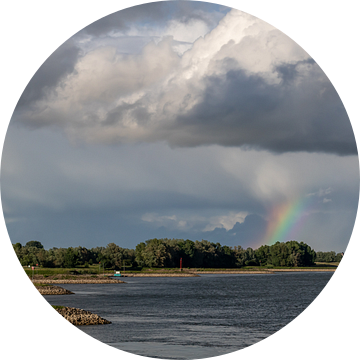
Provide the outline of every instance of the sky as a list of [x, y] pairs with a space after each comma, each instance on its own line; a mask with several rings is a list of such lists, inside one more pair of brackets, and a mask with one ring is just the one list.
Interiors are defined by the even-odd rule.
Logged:
[[107, 16], [79, 31], [49, 56], [31, 80], [19, 100], [9, 125], [2, 156], [2, 202], [6, 224], [12, 243], [39, 240], [45, 248], [74, 246], [95, 247], [114, 242], [122, 247], [133, 248], [140, 242], [156, 237], [208, 240], [230, 246], [257, 247], [279, 241], [304, 241], [317, 251], [344, 251], [351, 236], [358, 203], [359, 173], [356, 143], [348, 116], [337, 92], [314, 59], [283, 33], [265, 22], [243, 12], [218, 5], [196, 2], [162, 2], [136, 6]]

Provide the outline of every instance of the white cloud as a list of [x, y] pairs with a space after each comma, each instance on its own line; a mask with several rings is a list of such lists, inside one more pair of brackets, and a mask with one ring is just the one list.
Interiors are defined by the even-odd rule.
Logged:
[[177, 220], [175, 215], [167, 216], [159, 216], [158, 214], [154, 213], [147, 213], [142, 216], [142, 220], [148, 222], [157, 222], [161, 223], [169, 221], [175, 221]]
[[[321, 188], [316, 192], [310, 193], [305, 196], [309, 196], [307, 197], [311, 196], [324, 197], [327, 195], [331, 194], [334, 190], [333, 188], [329, 187], [324, 189], [322, 188]], [[330, 201], [332, 200], [327, 200]]]
[[141, 219], [146, 222], [153, 223], [157, 227], [163, 226], [170, 229], [187, 230], [194, 230], [201, 229], [201, 231], [211, 231], [217, 228], [223, 228], [227, 230], [231, 230], [237, 222], [244, 223], [245, 217], [250, 213], [246, 212], [229, 212], [225, 215], [211, 216], [201, 216], [189, 214], [183, 215], [161, 215], [153, 212], [151, 213], [146, 213], [142, 215]]
[[168, 26], [164, 32], [165, 35], [169, 35], [173, 36], [175, 41], [187, 42], [192, 43], [199, 38], [204, 36], [210, 30], [208, 26], [204, 21], [193, 19], [191, 21], [186, 23], [183, 23], [175, 20], [171, 20], [168, 24]]
[[[169, 22], [167, 28], [161, 30], [161, 40], [156, 44], [152, 42], [146, 45], [140, 54], [125, 55], [119, 53], [117, 48], [104, 39], [105, 47], [98, 43], [98, 47], [86, 53], [76, 64], [74, 73], [67, 76], [51, 94], [28, 109], [17, 112], [14, 118], [35, 126], [56, 125], [62, 127], [70, 137], [84, 139], [90, 142], [107, 142], [152, 141], [168, 139], [169, 133], [163, 127], [172, 124], [177, 116], [187, 113], [202, 100], [205, 87], [204, 77], [222, 74], [232, 68], [241, 68], [247, 72], [260, 75], [270, 83], [280, 81], [274, 67], [283, 63], [292, 63], [308, 58], [307, 54], [286, 36], [266, 23], [254, 17], [233, 9], [220, 22], [218, 26], [208, 33], [207, 25], [202, 20], [192, 20], [187, 25], [176, 21]], [[181, 44], [173, 41], [193, 42], [196, 38], [194, 45], [179, 58], [178, 52], [184, 51], [189, 46], [185, 43]], [[226, 59], [232, 59], [231, 65], [222, 65]], [[139, 30], [134, 30], [129, 34], [140, 35]], [[146, 36], [158, 35], [154, 33]]]
[[225, 228], [227, 231], [232, 229], [237, 222], [242, 223], [244, 222], [245, 218], [248, 214], [248, 212], [239, 212], [237, 213], [233, 212], [228, 213], [230, 214], [225, 215], [212, 217], [208, 220], [209, 222], [203, 230], [204, 231], [211, 231], [215, 229], [216, 228]]
[[196, 222], [200, 221], [204, 221], [204, 218], [188, 216], [188, 219], [174, 215], [160, 215], [157, 213], [152, 212], [150, 213], [146, 213], [142, 215], [141, 220], [154, 224], [157, 228], [163, 226], [169, 229], [188, 230], [192, 228]]

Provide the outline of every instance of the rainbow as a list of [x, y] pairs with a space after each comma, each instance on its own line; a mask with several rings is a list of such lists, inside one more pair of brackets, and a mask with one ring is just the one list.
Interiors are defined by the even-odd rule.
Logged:
[[268, 223], [266, 231], [260, 245], [271, 245], [277, 242], [285, 242], [291, 240], [295, 240], [303, 226], [307, 218], [308, 213], [314, 206], [315, 202], [313, 197], [305, 196], [305, 197], [294, 200], [285, 204], [277, 205], [270, 210], [267, 219]]

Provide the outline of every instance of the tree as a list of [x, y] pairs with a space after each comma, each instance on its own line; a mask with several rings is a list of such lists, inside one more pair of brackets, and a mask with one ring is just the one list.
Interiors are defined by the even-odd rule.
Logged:
[[137, 245], [136, 244], [135, 255], [135, 260], [138, 265], [138, 266], [143, 267], [145, 266], [145, 256], [144, 258], [146, 245], [144, 242], [142, 242]]
[[22, 247], [21, 243], [15, 243], [17, 244], [13, 244], [13, 249], [14, 247], [15, 252], [19, 252], [22, 248]]
[[184, 266], [190, 267], [194, 267], [193, 260], [194, 262], [195, 247], [195, 243], [188, 239], [186, 240], [179, 241], [180, 253], [180, 257], [183, 258], [183, 262]]
[[144, 252], [143, 251], [145, 261], [145, 265], [149, 267], [163, 267], [167, 256], [167, 250], [163, 240], [154, 238], [156, 239], [147, 240], [146, 242], [146, 246]]
[[36, 241], [30, 241], [26, 243], [25, 247], [33, 247], [37, 248], [42, 249], [44, 248], [42, 244], [40, 243], [42, 242]]
[[69, 268], [71, 268], [76, 267], [78, 258], [78, 256], [76, 252], [73, 248], [69, 247], [70, 248], [67, 248], [64, 258], [64, 267]]
[[337, 253], [336, 257], [335, 258], [335, 262], [340, 262], [341, 261], [343, 257], [343, 253]]
[[245, 265], [245, 249], [244, 249], [240, 246], [235, 246], [233, 250], [234, 250], [235, 264], [236, 267], [241, 267]]
[[260, 264], [264, 266], [268, 264], [268, 261], [270, 252], [270, 248], [268, 245], [264, 245], [259, 248], [255, 250], [255, 256], [259, 263]]

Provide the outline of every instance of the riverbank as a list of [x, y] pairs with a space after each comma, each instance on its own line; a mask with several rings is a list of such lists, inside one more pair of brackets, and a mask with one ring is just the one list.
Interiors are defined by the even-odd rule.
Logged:
[[335, 272], [336, 268], [323, 268], [315, 269], [317, 268], [304, 269], [300, 269], [292, 268], [290, 269], [274, 269], [271, 271], [278, 272]]
[[191, 273], [178, 273], [174, 274], [160, 273], [150, 273], [146, 274], [142, 273], [128, 273], [121, 276], [124, 277], [199, 277], [203, 274], [271, 274], [274, 272], [272, 271], [259, 271], [253, 270], [255, 271], [202, 271]]
[[50, 276], [36, 275], [32, 278], [32, 283], [51, 284], [106, 284], [125, 283], [125, 277], [198, 277], [205, 274], [273, 274], [277, 272], [334, 272], [337, 267], [329, 267], [289, 268], [258, 268], [238, 269], [184, 269], [183, 271], [177, 270], [152, 269], [148, 271], [130, 272], [122, 272], [120, 277], [115, 277], [113, 273], [107, 272], [101, 275], [97, 275], [79, 274], [75, 275], [59, 274], [55, 274]]
[[158, 271], [151, 272], [145, 273], [122, 273], [122, 277], [198, 277], [204, 274], [262, 274], [273, 274], [277, 272], [334, 272], [337, 268], [286, 268], [280, 269], [275, 268], [271, 269], [246, 269], [242, 270], [240, 269], [236, 270], [232, 269], [223, 269], [215, 270], [217, 269], [206, 270], [192, 269], [181, 272], [173, 273], [169, 273]]
[[152, 273], [127, 273], [122, 275], [121, 277], [198, 277], [201, 275], [194, 273], [185, 272], [173, 273], [165, 273], [156, 272]]
[[197, 272], [197, 275], [200, 276], [203, 274], [273, 274], [273, 271], [271, 270], [245, 270], [241, 271], [231, 270], [221, 270], [217, 271], [216, 270], [212, 271], [201, 271]]
[[54, 306], [54, 309], [67, 320], [74, 325], [78, 326], [89, 325], [111, 324], [111, 322], [107, 320], [102, 318], [98, 315], [97, 315], [85, 310], [76, 308], [59, 306]]
[[58, 275], [47, 276], [39, 275], [35, 275], [32, 280], [33, 283], [48, 284], [106, 284], [125, 283], [123, 280], [110, 278], [108, 276], [98, 275], [76, 275], [56, 274]]
[[289, 269], [277, 269], [255, 270], [242, 270], [244, 271], [238, 270], [239, 271], [233, 270], [224, 270], [216, 271], [218, 270], [204, 271], [199, 271], [197, 272], [198, 276], [201, 276], [201, 274], [273, 274], [277, 272], [334, 272], [336, 269], [331, 268], [327, 269], [300, 269], [293, 268]]

